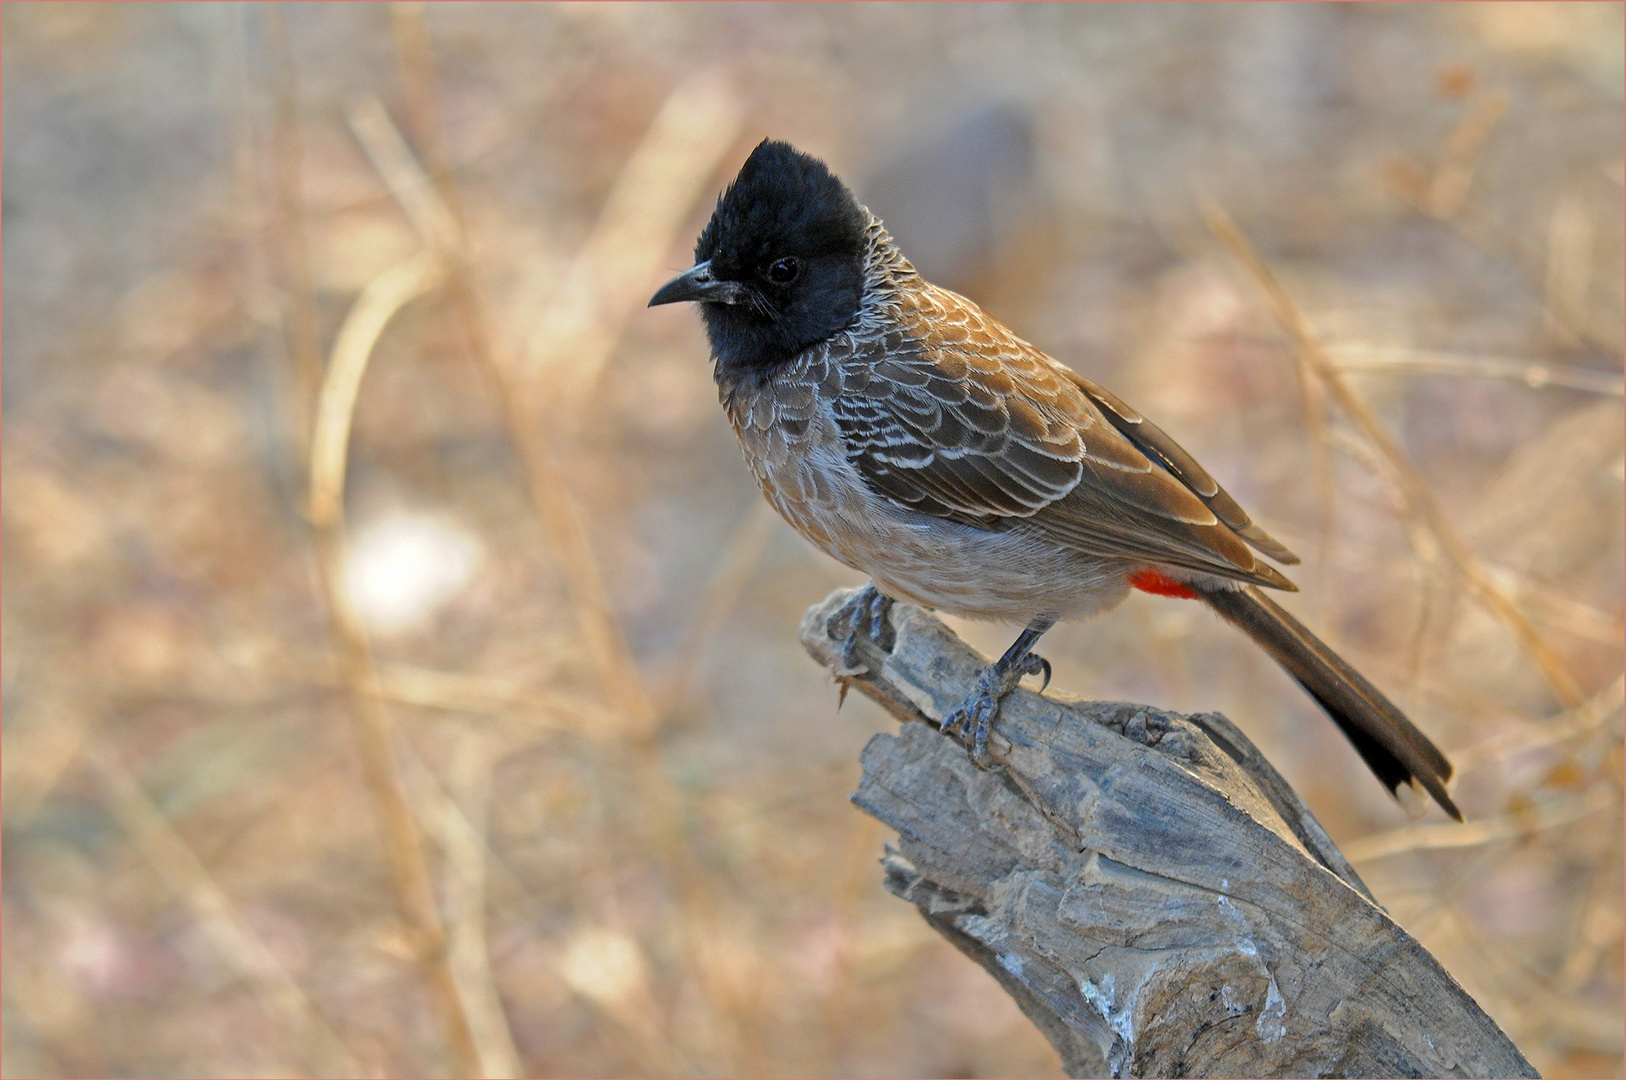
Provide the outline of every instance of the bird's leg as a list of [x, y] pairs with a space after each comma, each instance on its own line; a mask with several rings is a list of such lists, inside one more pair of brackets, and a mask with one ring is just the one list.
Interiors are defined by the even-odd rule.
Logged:
[[896, 644], [896, 636], [889, 619], [893, 600], [881, 593], [871, 581], [827, 619], [826, 628], [830, 638], [843, 640], [841, 656], [842, 671], [838, 675], [862, 674], [868, 667], [858, 655], [860, 639], [867, 639], [884, 653], [890, 653]]
[[962, 704], [944, 720], [941, 729], [944, 733], [969, 741], [971, 760], [980, 768], [987, 769], [994, 765], [987, 748], [990, 725], [998, 715], [1002, 701], [1025, 675], [1044, 675], [1044, 687], [1048, 686], [1051, 676], [1051, 667], [1048, 661], [1030, 652], [1036, 642], [1055, 622], [1054, 617], [1042, 616], [1032, 621], [1000, 659], [979, 674], [975, 688]]

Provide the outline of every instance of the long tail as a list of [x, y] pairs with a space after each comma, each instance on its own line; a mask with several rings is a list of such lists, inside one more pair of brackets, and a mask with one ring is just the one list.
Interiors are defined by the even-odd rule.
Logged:
[[1381, 692], [1255, 585], [1238, 588], [1197, 589], [1197, 596], [1247, 633], [1311, 694], [1344, 733], [1376, 776], [1394, 793], [1401, 783], [1418, 783], [1459, 823], [1464, 818], [1445, 788], [1454, 768], [1441, 751], [1394, 706]]

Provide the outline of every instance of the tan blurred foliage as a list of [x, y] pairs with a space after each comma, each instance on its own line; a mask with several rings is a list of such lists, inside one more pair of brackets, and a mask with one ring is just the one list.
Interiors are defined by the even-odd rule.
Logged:
[[[824, 156], [885, 219], [920, 266], [1151, 414], [1306, 559], [1292, 605], [1397, 699], [1459, 762], [1466, 827], [1407, 819], [1291, 682], [1214, 619], [1151, 596], [1046, 639], [1060, 690], [1231, 715], [1294, 783], [1391, 912], [1429, 947], [1548, 1076], [1620, 1075], [1622, 1059], [1622, 5], [1409, 6], [15, 5], [4, 6], [3, 793], [4, 1075], [1056, 1075], [1058, 1060], [991, 980], [880, 888], [881, 829], [845, 802], [879, 711], [837, 692], [795, 643], [800, 612], [854, 574], [814, 554], [763, 509], [716, 407], [697, 318], [643, 301], [687, 256], [715, 194], [754, 142], [771, 133]], [[1319, 392], [1267, 294], [1204, 220], [1203, 205], [1222, 208], [1254, 245], [1368, 420], [1392, 435], [1448, 530], [1439, 530], [1368, 430]], [[1002, 649], [1009, 628], [963, 625], [979, 649]]]

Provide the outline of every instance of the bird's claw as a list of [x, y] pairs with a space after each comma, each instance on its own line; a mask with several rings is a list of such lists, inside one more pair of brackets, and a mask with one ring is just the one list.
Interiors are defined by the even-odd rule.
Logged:
[[878, 591], [870, 582], [826, 620], [826, 631], [831, 638], [841, 640], [840, 669], [836, 673], [838, 678], [866, 673], [870, 668], [859, 655], [860, 641], [866, 639], [884, 653], [890, 653], [896, 644], [896, 635], [889, 618], [893, 600]]
[[997, 716], [1004, 693], [996, 680], [988, 677], [993, 673], [991, 669], [979, 677], [977, 686], [964, 702], [945, 719], [941, 727], [943, 732], [968, 744], [971, 761], [980, 769], [988, 770], [997, 766], [987, 748], [990, 726]]
[[998, 716], [1004, 699], [1025, 675], [1043, 675], [1044, 683], [1040, 692], [1049, 685], [1052, 673], [1050, 662], [1030, 652], [1009, 669], [1002, 672], [997, 664], [984, 669], [979, 675], [975, 687], [962, 704], [947, 716], [940, 727], [942, 732], [967, 743], [971, 760], [979, 769], [988, 770], [1000, 767], [988, 749], [991, 726]]
[[1042, 694], [1047, 689], [1053, 674], [1051, 665], [1047, 659], [1031, 653], [1024, 658], [1022, 666], [1021, 675], [1043, 675], [1043, 681], [1039, 691]]

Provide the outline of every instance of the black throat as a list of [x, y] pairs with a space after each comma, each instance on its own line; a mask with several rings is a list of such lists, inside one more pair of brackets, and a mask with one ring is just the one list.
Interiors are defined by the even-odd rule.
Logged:
[[804, 292], [782, 307], [733, 305], [702, 303], [700, 307], [719, 381], [751, 374], [765, 377], [803, 353], [851, 327], [857, 320], [863, 300], [864, 282], [862, 262], [855, 259], [850, 265], [823, 266], [814, 271], [820, 280], [810, 281]]

